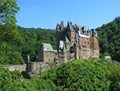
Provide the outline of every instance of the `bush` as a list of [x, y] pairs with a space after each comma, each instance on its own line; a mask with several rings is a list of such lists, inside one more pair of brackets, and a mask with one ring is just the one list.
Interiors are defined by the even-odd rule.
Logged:
[[0, 63], [3, 64], [23, 64], [24, 62], [20, 52], [19, 53], [16, 49], [15, 51], [15, 45], [14, 48], [10, 45], [5, 42], [0, 42]]
[[[61, 91], [87, 91], [91, 90], [92, 91], [96, 90], [97, 91], [101, 91], [105, 90], [106, 91], [111, 90], [111, 84], [112, 86], [112, 88], [119, 89], [119, 83], [118, 79], [115, 80], [114, 77], [115, 79], [117, 75], [113, 76], [112, 68], [119, 69], [115, 67], [120, 67], [120, 65], [118, 65], [115, 63], [108, 62], [104, 60], [100, 59], [99, 60], [95, 59], [97, 60], [92, 60], [84, 61], [86, 60], [80, 61], [82, 60], [78, 61], [72, 62], [65, 64], [62, 65], [55, 70], [53, 71], [47, 71], [44, 76], [46, 80], [47, 79], [51, 79], [54, 83], [56, 86], [55, 90]], [[116, 86], [115, 83], [113, 86], [112, 84], [113, 80], [110, 78], [113, 78], [116, 82]], [[119, 73], [120, 75], [120, 71], [118, 72], [113, 71], [117, 74]], [[119, 79], [119, 76], [118, 77]]]
[[102, 59], [95, 59], [93, 60], [84, 60], [74, 61], [54, 67], [45, 72], [40, 76], [38, 77], [34, 77], [31, 79], [23, 79], [20, 73], [16, 71], [14, 72], [10, 72], [6, 69], [5, 69], [0, 66], [0, 88], [1, 91], [18, 91], [19, 88], [19, 91], [119, 91], [120, 89], [120, 64], [115, 62], [109, 62]]

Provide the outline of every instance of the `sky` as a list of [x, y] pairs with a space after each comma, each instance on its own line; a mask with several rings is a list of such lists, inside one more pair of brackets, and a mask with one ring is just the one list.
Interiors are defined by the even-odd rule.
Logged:
[[76, 24], [81, 25], [91, 29], [91, 28], [95, 28], [99, 27], [103, 24], [105, 24], [112, 21], [114, 18], [120, 16], [120, 0], [17, 0], [17, 3], [20, 8], [20, 9], [16, 16], [17, 18], [17, 25], [22, 26], [20, 27], [33, 28], [41, 28], [50, 29], [54, 29], [56, 28], [56, 24], [62, 22], [60, 21], [64, 21], [64, 24], [67, 25], [68, 20], [74, 24]]

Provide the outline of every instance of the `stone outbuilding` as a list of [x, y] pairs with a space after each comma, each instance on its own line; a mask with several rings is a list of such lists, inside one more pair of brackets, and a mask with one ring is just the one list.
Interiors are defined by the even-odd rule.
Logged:
[[42, 43], [41, 50], [40, 48], [39, 55], [39, 61], [42, 62], [49, 63], [47, 64], [54, 62], [54, 61], [57, 56], [57, 50], [55, 50], [52, 48], [51, 44], [46, 43]]

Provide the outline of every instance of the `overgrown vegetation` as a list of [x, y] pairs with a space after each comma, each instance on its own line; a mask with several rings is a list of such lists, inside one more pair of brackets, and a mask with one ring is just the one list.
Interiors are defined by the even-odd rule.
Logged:
[[44, 43], [49, 43], [54, 47], [52, 48], [56, 49], [56, 34], [54, 30], [47, 29], [35, 28], [37, 29], [33, 28], [26, 28], [18, 27], [19, 32], [23, 38], [24, 42], [23, 43], [22, 50], [22, 54], [24, 58], [25, 59], [28, 54], [30, 56], [30, 60], [33, 61], [38, 61], [38, 52], [40, 49], [41, 44]]
[[120, 17], [116, 17], [113, 21], [108, 23], [109, 24], [103, 24], [101, 27], [97, 28], [98, 33], [100, 46], [101, 57], [103, 57], [103, 56], [106, 52], [111, 55], [113, 60], [115, 60], [120, 61], [120, 45], [119, 47], [120, 43]]
[[[120, 31], [120, 17], [115, 18], [112, 22], [111, 22], [107, 24], [104, 24], [100, 27], [96, 29], [98, 32], [99, 41], [101, 57], [108, 56], [112, 56], [112, 59], [115, 60], [119, 61], [120, 59], [120, 55], [119, 57], [120, 51], [120, 46], [119, 48], [120, 42], [120, 37], [119, 39]], [[31, 61], [35, 61], [36, 58], [36, 61], [38, 57], [38, 53], [41, 43], [45, 42], [48, 43], [52, 44], [53, 48], [56, 49], [56, 35], [54, 30], [51, 31], [50, 29], [45, 29], [37, 28], [39, 29], [31, 28], [23, 28], [19, 27], [20, 34], [21, 34], [24, 40], [24, 46], [22, 48], [22, 54], [27, 55], [25, 54], [30, 54], [31, 60]]]
[[113, 62], [109, 62], [105, 60], [101, 59], [95, 59], [93, 60], [79, 60], [60, 65], [49, 70], [42, 74], [42, 76], [31, 78], [33, 79], [26, 79], [22, 78], [20, 74], [16, 72], [10, 72], [6, 69], [2, 69], [4, 68], [0, 67], [0, 74], [1, 78], [0, 89], [2, 91], [18, 91], [19, 88], [19, 91], [119, 91], [120, 89], [120, 64], [118, 63]]
[[[47, 71], [39, 77], [35, 77], [31, 79], [27, 79], [23, 78], [21, 74], [17, 71], [11, 72], [7, 69], [5, 69], [0, 65], [0, 91], [53, 91], [104, 91], [119, 91], [120, 89], [120, 63], [114, 62], [109, 62], [105, 60], [101, 59], [96, 59], [92, 60], [80, 60], [69, 62], [70, 63], [60, 65], [51, 69]], [[17, 30], [16, 19], [15, 14], [18, 12], [19, 8], [16, 3], [16, 0], [1, 0], [0, 3], [0, 64], [21, 64], [24, 63], [23, 58], [21, 57], [25, 57], [25, 55], [29, 54], [32, 62], [38, 59], [37, 53], [42, 42], [51, 43], [53, 46], [55, 50], [56, 46], [56, 38], [55, 31], [52, 31], [48, 29], [44, 29], [24, 28], [18, 27], [19, 31]], [[120, 17], [117, 17], [116, 19], [111, 22], [107, 24], [105, 24], [101, 27], [97, 28], [99, 35], [100, 46], [101, 52], [101, 56], [104, 55], [111, 55], [114, 60], [120, 61], [120, 46], [119, 48], [120, 41], [119, 37], [120, 31]]]
[[38, 61], [38, 52], [42, 43], [44, 42], [47, 43], [51, 43], [54, 49], [56, 49], [56, 37], [55, 31], [53, 31], [49, 29], [45, 29], [37, 28], [39, 29], [31, 28], [27, 28], [17, 27], [16, 22], [16, 16], [15, 16], [19, 9], [18, 5], [16, 4], [16, 0], [1, 0], [0, 3], [0, 63], [3, 64], [21, 64], [25, 62], [27, 55], [30, 55], [30, 60], [33, 61]]
[[21, 48], [22, 42], [22, 38], [21, 36], [17, 30], [16, 20], [16, 16], [15, 16], [19, 9], [18, 5], [16, 4], [16, 0], [0, 0], [0, 63], [5, 64], [19, 64], [23, 63], [23, 59], [21, 55]]
[[21, 80], [22, 76], [20, 73], [20, 72], [17, 71], [11, 72], [7, 69], [4, 69], [0, 64], [0, 91], [18, 91], [19, 88], [20, 90], [21, 91], [22, 91], [21, 85], [22, 86], [20, 78]]

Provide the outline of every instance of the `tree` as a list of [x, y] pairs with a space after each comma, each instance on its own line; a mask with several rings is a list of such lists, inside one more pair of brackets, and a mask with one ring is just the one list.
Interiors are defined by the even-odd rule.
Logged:
[[38, 61], [38, 53], [40, 49], [42, 43], [49, 43], [54, 47], [52, 48], [56, 49], [56, 34], [55, 30], [46, 29], [38, 28], [27, 28], [21, 27], [19, 26], [18, 28], [19, 32], [23, 38], [24, 40], [23, 45], [25, 46], [22, 46], [22, 54], [24, 59], [26, 60], [28, 58], [26, 58], [29, 53], [30, 57], [30, 61]]
[[18, 12], [19, 8], [16, 3], [16, 0], [1, 0], [0, 3], [0, 24], [3, 25], [9, 24], [13, 26], [16, 26], [16, 19], [15, 14]]
[[19, 9], [18, 5], [16, 4], [16, 0], [0, 0], [0, 31], [1, 37], [0, 35], [0, 40], [9, 42], [10, 41], [14, 40], [18, 42], [19, 40], [20, 42], [21, 38], [17, 30], [16, 20], [16, 16], [15, 16]]
[[101, 58], [103, 54], [104, 56], [104, 52], [108, 52], [111, 56], [113, 60], [115, 60], [120, 61], [120, 55], [119, 57], [120, 51], [120, 46], [119, 48], [120, 42], [120, 17], [118, 17], [113, 20], [113, 21], [103, 25], [95, 30], [99, 31], [98, 32], [99, 36], [99, 42], [100, 46]]
[[[11, 60], [12, 61], [13, 59], [17, 61], [19, 61], [19, 60], [22, 61], [20, 55], [21, 57], [21, 53], [18, 51], [21, 51], [21, 47], [20, 47], [22, 43], [22, 38], [17, 29], [16, 20], [16, 13], [18, 12], [19, 8], [16, 2], [16, 0], [0, 0], [0, 44], [3, 44], [0, 47], [0, 63], [14, 63], [9, 61]], [[16, 59], [16, 55], [18, 55], [19, 53], [19, 57], [17, 58]], [[13, 57], [12, 58], [12, 59], [9, 58]], [[4, 62], [1, 61], [5, 60], [4, 61]], [[16, 62], [18, 63], [20, 62]]]

